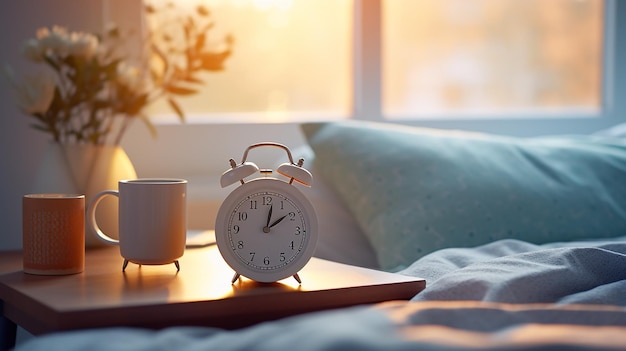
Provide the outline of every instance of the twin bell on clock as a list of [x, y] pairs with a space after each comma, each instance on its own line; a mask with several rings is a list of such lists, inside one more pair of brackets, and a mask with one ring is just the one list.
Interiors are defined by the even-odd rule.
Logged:
[[[317, 218], [311, 203], [295, 185], [299, 184], [309, 187], [312, 182], [312, 174], [303, 167], [303, 158], [295, 163], [288, 147], [279, 143], [265, 142], [249, 146], [245, 151], [240, 165], [230, 158], [230, 168], [222, 174], [220, 182], [223, 188], [239, 183], [223, 202], [218, 211], [215, 228], [217, 246], [226, 263], [236, 272], [231, 283], [237, 282], [241, 275], [259, 282], [274, 282], [292, 276], [301, 284], [298, 273], [312, 257], [318, 239]], [[261, 147], [276, 147], [284, 150], [287, 154], [289, 162], [280, 165], [275, 171], [282, 177], [273, 177], [274, 170], [260, 169], [254, 163], [247, 161], [248, 153], [253, 149]], [[244, 179], [259, 173], [259, 177], [249, 180]]]

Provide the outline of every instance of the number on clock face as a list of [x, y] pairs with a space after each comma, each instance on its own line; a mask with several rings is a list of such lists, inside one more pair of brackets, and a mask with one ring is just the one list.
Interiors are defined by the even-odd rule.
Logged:
[[282, 194], [270, 191], [259, 191], [244, 197], [233, 209], [228, 219], [227, 228], [227, 236], [231, 249], [237, 258], [250, 267], [259, 270], [275, 270], [290, 264], [303, 250], [307, 237], [307, 225], [304, 215], [296, 203]]

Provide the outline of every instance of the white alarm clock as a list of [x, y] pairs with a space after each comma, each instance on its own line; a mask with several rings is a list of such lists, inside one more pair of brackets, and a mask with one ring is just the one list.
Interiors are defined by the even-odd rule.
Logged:
[[[288, 147], [278, 143], [267, 142], [251, 145], [246, 149], [239, 165], [231, 158], [230, 163], [231, 168], [222, 174], [220, 182], [223, 188], [236, 183], [241, 183], [225, 199], [219, 209], [215, 225], [216, 241], [219, 251], [226, 262], [235, 272], [232, 284], [242, 275], [258, 282], [274, 282], [292, 276], [301, 284], [298, 273], [312, 257], [318, 238], [316, 213], [311, 203], [295, 185], [311, 186], [312, 174], [302, 167], [304, 160], [300, 159], [296, 165]], [[289, 162], [280, 165], [275, 171], [282, 176], [280, 180], [272, 176], [273, 170], [259, 169], [253, 162], [247, 162], [247, 157], [250, 150], [265, 146], [281, 148], [287, 152]], [[244, 179], [258, 172], [260, 176], [251, 180]]]

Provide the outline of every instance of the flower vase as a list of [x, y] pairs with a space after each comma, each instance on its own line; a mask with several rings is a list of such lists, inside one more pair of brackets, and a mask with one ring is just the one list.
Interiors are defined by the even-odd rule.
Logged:
[[[70, 193], [85, 194], [86, 205], [100, 191], [111, 189], [118, 190], [118, 181], [122, 179], [136, 179], [137, 175], [133, 166], [125, 151], [120, 146], [108, 145], [76, 144], [67, 144], [51, 143], [46, 149], [34, 182], [33, 193]], [[101, 229], [113, 238], [118, 238], [118, 200], [112, 197], [106, 197], [100, 204], [96, 213], [96, 219]], [[85, 227], [85, 247], [96, 247], [106, 245], [99, 240], [94, 230]]]

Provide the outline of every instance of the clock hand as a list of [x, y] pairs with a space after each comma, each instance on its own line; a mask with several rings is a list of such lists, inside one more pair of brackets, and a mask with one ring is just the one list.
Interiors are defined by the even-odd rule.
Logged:
[[265, 233], [269, 233], [271, 226], [270, 227], [270, 222], [272, 214], [273, 205], [271, 205], [268, 214], [267, 219], [266, 226], [263, 227], [263, 232]]
[[269, 227], [272, 214], [273, 205], [271, 205], [269, 210], [266, 224], [266, 227]]
[[287, 215], [285, 215], [281, 217], [272, 223], [269, 227], [270, 228], [274, 227], [276, 225], [282, 221]]

